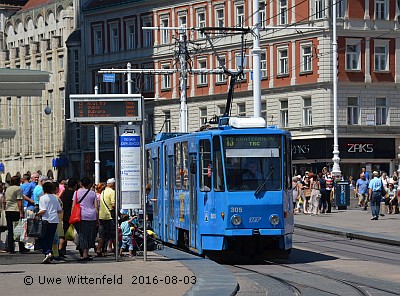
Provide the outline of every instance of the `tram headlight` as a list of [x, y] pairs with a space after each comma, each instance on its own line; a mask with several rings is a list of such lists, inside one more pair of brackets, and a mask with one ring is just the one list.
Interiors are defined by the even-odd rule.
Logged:
[[232, 216], [231, 219], [231, 223], [236, 226], [240, 225], [242, 221], [242, 219], [238, 214], [237, 216], [236, 214]]
[[278, 215], [276, 214], [272, 214], [269, 218], [270, 223], [275, 226], [278, 224], [279, 224], [280, 220]]

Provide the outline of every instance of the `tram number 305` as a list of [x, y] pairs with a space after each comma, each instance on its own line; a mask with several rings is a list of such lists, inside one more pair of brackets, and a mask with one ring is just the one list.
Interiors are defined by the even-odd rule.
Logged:
[[230, 210], [231, 213], [241, 213], [242, 211], [242, 207], [231, 207]]

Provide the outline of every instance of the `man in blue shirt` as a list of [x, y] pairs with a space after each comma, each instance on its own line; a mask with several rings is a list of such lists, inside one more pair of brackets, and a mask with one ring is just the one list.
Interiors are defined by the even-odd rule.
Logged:
[[376, 171], [372, 172], [373, 178], [369, 183], [369, 193], [371, 209], [372, 216], [371, 220], [378, 220], [379, 216], [381, 198], [382, 194], [382, 189], [383, 185], [382, 181], [379, 177], [379, 173]]
[[[28, 174], [24, 174], [21, 180], [22, 182], [21, 187], [23, 191], [24, 199], [24, 208], [26, 208], [26, 210], [31, 210], [32, 212], [35, 208], [35, 204], [33, 199], [32, 198], [33, 191], [36, 185], [36, 183], [32, 181], [30, 183], [30, 178], [32, 177]], [[31, 175], [34, 176], [35, 174]]]
[[356, 183], [356, 187], [355, 192], [357, 197], [358, 194], [359, 203], [359, 207], [361, 207], [363, 211], [367, 210], [368, 204], [368, 195], [369, 191], [368, 190], [369, 182], [366, 178], [365, 174], [363, 173], [361, 173], [359, 178]]

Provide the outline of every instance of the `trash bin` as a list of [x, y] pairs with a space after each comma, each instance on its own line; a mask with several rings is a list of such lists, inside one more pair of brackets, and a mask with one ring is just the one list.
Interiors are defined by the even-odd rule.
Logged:
[[335, 187], [334, 204], [337, 208], [339, 210], [347, 210], [347, 206], [351, 205], [350, 204], [350, 185], [347, 179], [343, 181], [342, 180], [340, 181], [336, 181], [334, 185]]

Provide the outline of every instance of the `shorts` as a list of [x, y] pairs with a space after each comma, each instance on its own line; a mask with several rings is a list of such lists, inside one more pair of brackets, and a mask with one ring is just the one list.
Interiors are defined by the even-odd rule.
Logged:
[[123, 236], [122, 238], [122, 242], [121, 249], [127, 249], [127, 247], [129, 251], [133, 251], [133, 247], [132, 238], [131, 236]]
[[114, 220], [100, 220], [100, 223], [98, 231], [99, 235], [99, 238], [107, 240], [111, 239], [115, 239], [116, 234], [115, 229], [115, 224]]

